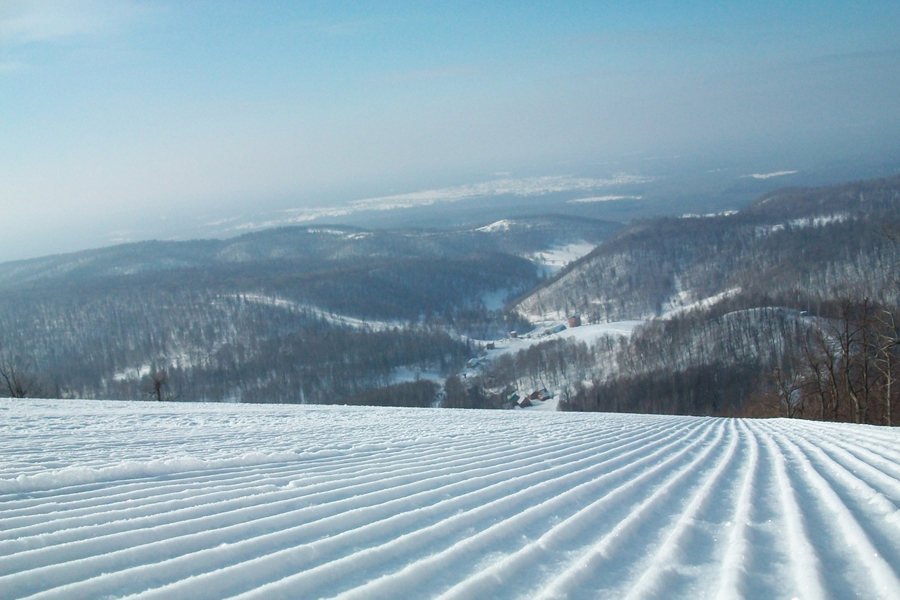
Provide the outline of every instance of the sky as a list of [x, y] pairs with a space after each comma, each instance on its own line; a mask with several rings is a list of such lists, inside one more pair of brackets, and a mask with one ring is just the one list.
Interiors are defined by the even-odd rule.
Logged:
[[484, 184], [495, 179], [532, 182], [541, 177], [611, 177], [600, 166], [620, 156], [744, 152], [852, 154], [866, 148], [893, 147], [900, 131], [900, 3], [815, 1], [475, 2], [328, 1], [0, 0], [0, 262], [158, 235], [167, 223], [190, 217], [211, 220], [254, 209], [319, 209], [451, 186]]

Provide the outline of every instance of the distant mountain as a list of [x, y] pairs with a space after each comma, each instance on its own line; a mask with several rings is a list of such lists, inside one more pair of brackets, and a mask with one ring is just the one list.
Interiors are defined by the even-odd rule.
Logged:
[[0, 263], [0, 288], [35, 282], [57, 282], [70, 283], [83, 280], [137, 275], [146, 273], [223, 267], [223, 271], [241, 271], [242, 265], [267, 263], [293, 270], [311, 271], [331, 268], [334, 264], [427, 258], [455, 259], [481, 253], [499, 252], [515, 256], [523, 256], [558, 245], [579, 241], [600, 242], [622, 227], [620, 223], [553, 215], [503, 220], [504, 227], [491, 225], [463, 230], [370, 230], [346, 226], [287, 227], [251, 233], [226, 240], [200, 240], [184, 242], [150, 241], [15, 262]]

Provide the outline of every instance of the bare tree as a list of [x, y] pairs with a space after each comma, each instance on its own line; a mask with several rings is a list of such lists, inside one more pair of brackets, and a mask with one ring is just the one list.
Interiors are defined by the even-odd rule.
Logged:
[[778, 400], [779, 409], [785, 417], [794, 418], [803, 414], [804, 406], [804, 402], [802, 391], [804, 381], [799, 369], [793, 366], [784, 369], [777, 367], [771, 375], [771, 379], [774, 385]]
[[151, 380], [150, 383], [151, 387], [147, 394], [154, 398], [158, 401], [170, 400], [171, 398], [168, 392], [168, 384], [169, 380], [168, 371], [165, 369], [158, 369], [151, 372], [150, 376]]
[[811, 371], [815, 373], [823, 392], [821, 396], [823, 404], [823, 419], [837, 421], [842, 413], [841, 372], [842, 347], [831, 333], [818, 325], [811, 333], [811, 346], [806, 353]]
[[7, 351], [0, 351], [0, 396], [6, 396], [14, 398], [39, 397], [43, 394], [39, 380], [32, 374], [33, 364], [31, 360], [24, 359]]
[[898, 371], [898, 350], [900, 350], [900, 320], [896, 311], [885, 308], [881, 310], [876, 320], [878, 328], [876, 336], [876, 342], [874, 366], [881, 376], [883, 395], [882, 401], [884, 409], [884, 424], [889, 426], [893, 425], [892, 403], [895, 392], [895, 382]]
[[818, 398], [820, 407], [819, 420], [824, 420], [830, 416], [830, 409], [833, 397], [827, 384], [826, 368], [825, 363], [818, 351], [819, 341], [822, 334], [820, 329], [816, 328], [807, 332], [805, 341], [801, 347], [804, 354], [806, 372], [806, 384], [808, 388], [812, 388], [813, 395]]

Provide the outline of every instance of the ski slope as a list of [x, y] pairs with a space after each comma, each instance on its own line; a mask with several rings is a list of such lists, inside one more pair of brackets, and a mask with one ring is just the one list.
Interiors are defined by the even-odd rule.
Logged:
[[781, 420], [761, 421], [660, 416], [299, 406], [0, 400], [0, 598], [71, 599], [84, 598], [390, 598], [900, 598], [900, 435], [893, 429]]

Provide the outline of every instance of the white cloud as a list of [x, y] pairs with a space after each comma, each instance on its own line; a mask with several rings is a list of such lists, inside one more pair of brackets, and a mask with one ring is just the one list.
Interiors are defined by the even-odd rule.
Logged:
[[132, 0], [4, 0], [0, 5], [0, 44], [15, 45], [51, 41], [60, 39], [92, 35], [116, 29], [137, 19], [148, 10], [146, 6]]
[[10, 73], [20, 71], [26, 69], [27, 67], [25, 64], [17, 61], [8, 61], [6, 62], [0, 62], [0, 73]]
[[648, 182], [648, 178], [624, 174], [620, 174], [608, 179], [582, 178], [567, 176], [548, 176], [516, 179], [507, 177], [477, 184], [463, 185], [398, 195], [371, 198], [356, 201], [350, 204], [357, 210], [385, 210], [429, 205], [441, 202], [453, 202], [480, 197], [505, 195], [526, 196], [534, 196], [560, 192], [590, 190], [619, 185]]
[[621, 200], [641, 200], [643, 196], [623, 195], [606, 195], [602, 196], [596, 196], [570, 200], [569, 203], [590, 203], [605, 202]]
[[508, 195], [524, 197], [571, 191], [589, 191], [614, 186], [650, 182], [651, 178], [625, 174], [618, 174], [607, 179], [561, 176], [549, 176], [526, 178], [516, 178], [506, 177], [486, 182], [419, 191], [411, 193], [362, 199], [338, 207], [290, 209], [282, 212], [282, 216], [262, 222], [247, 222], [229, 229], [240, 231], [303, 223], [323, 218], [343, 216], [364, 211], [383, 211], [428, 206], [440, 203], [458, 202], [475, 198]]
[[799, 171], [793, 170], [786, 170], [784, 171], [779, 171], [770, 173], [760, 174], [753, 174], [747, 175], [741, 176], [745, 178], [750, 178], [762, 180], [789, 175], [795, 174]]

